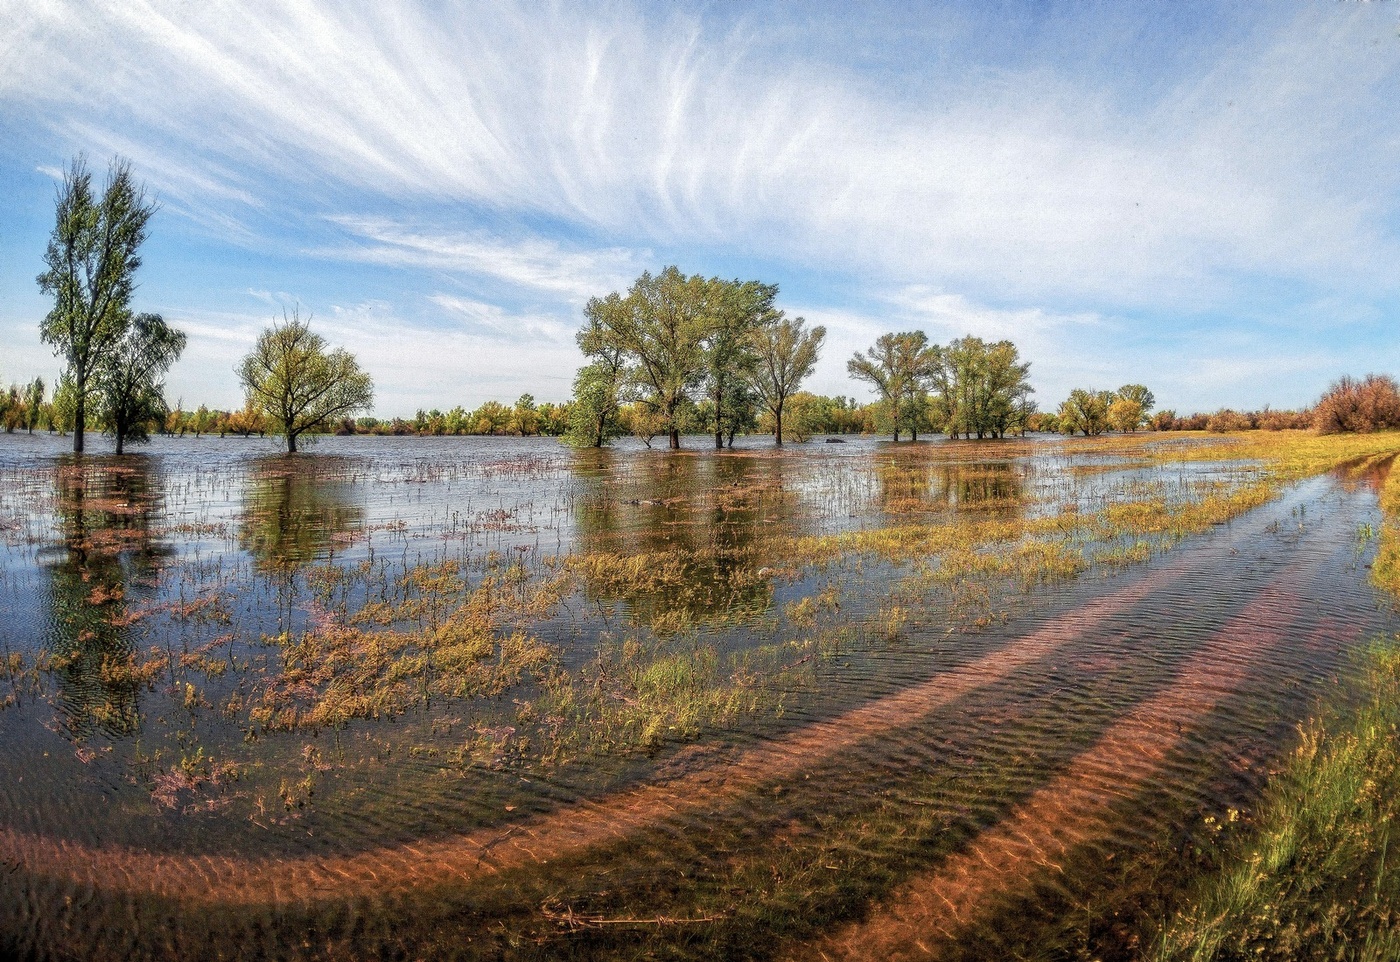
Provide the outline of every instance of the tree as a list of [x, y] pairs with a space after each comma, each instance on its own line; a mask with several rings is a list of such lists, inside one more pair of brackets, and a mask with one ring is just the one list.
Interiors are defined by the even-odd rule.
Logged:
[[1109, 406], [1113, 397], [1110, 392], [1075, 389], [1061, 405], [1058, 414], [1058, 421], [1062, 432], [1069, 434], [1081, 432], [1086, 436], [1101, 434], [1108, 426], [1108, 418]]
[[1123, 432], [1136, 432], [1144, 420], [1144, 414], [1140, 402], [1121, 397], [1115, 397], [1108, 408], [1107, 417], [1109, 425], [1114, 429]]
[[517, 434], [521, 436], [533, 436], [539, 434], [540, 420], [540, 414], [532, 394], [525, 393], [518, 399], [512, 411], [508, 429], [510, 433]]
[[752, 336], [758, 362], [752, 381], [755, 390], [773, 417], [775, 441], [780, 447], [783, 442], [783, 415], [786, 402], [798, 389], [802, 381], [810, 375], [817, 361], [826, 332], [824, 327], [818, 325], [807, 332], [804, 318], [788, 319], [781, 310], [765, 317]]
[[1314, 423], [1318, 432], [1324, 434], [1344, 432], [1367, 432], [1400, 427], [1400, 386], [1390, 376], [1373, 374], [1359, 380], [1345, 375], [1330, 386], [1315, 408]]
[[907, 428], [915, 441], [919, 422], [926, 399], [929, 380], [933, 377], [940, 358], [939, 347], [928, 344], [927, 337], [922, 331], [883, 334], [864, 355], [857, 353], [848, 362], [848, 373], [853, 377], [871, 384], [879, 393], [889, 415], [894, 441], [898, 442], [901, 431]]
[[353, 355], [341, 347], [327, 351], [325, 339], [309, 330], [309, 319], [302, 321], [297, 310], [262, 332], [253, 351], [244, 358], [237, 371], [248, 397], [267, 417], [272, 430], [286, 438], [289, 452], [296, 452], [298, 438], [304, 433], [327, 428], [338, 419], [370, 407], [373, 399], [373, 379], [360, 369]]
[[51, 405], [50, 428], [63, 435], [74, 428], [76, 413], [76, 390], [70, 376], [66, 373], [61, 375], [56, 387]]
[[178, 358], [186, 345], [186, 334], [168, 326], [159, 314], [144, 313], [136, 316], [123, 337], [114, 344], [101, 364], [97, 378], [99, 420], [114, 433], [117, 454], [123, 454], [126, 440], [141, 442], [148, 440], [147, 425], [152, 419], [163, 423], [167, 410], [164, 394], [163, 376]]
[[95, 198], [84, 157], [78, 156], [65, 174], [56, 199], [56, 222], [44, 256], [47, 270], [36, 278], [41, 291], [54, 297], [54, 306], [41, 323], [40, 335], [65, 361], [74, 401], [73, 450], [82, 453], [87, 415], [86, 403], [98, 368], [104, 356], [124, 334], [130, 322], [129, 302], [135, 287], [135, 273], [142, 262], [137, 254], [157, 205], [146, 201], [143, 189], [133, 181], [128, 162], [114, 159], [101, 199]]
[[13, 384], [0, 398], [0, 419], [3, 423], [6, 433], [13, 433], [16, 427], [24, 426], [27, 416], [24, 400], [18, 385]]
[[574, 382], [574, 389], [566, 440], [574, 445], [599, 447], [626, 432], [621, 417], [621, 407], [627, 400], [628, 371], [626, 350], [612, 332], [611, 326], [603, 322], [603, 311], [618, 309], [605, 301], [593, 299], [585, 309], [587, 323], [575, 336], [580, 349], [591, 362], [578, 370]]
[[513, 413], [512, 409], [499, 402], [493, 400], [485, 402], [468, 418], [472, 421], [472, 433], [483, 435], [494, 435], [506, 432]]
[[937, 353], [930, 384], [935, 395], [931, 420], [953, 437], [1004, 438], [1007, 433], [1025, 429], [1026, 421], [1036, 406], [1028, 398], [1034, 391], [1028, 381], [1030, 364], [1021, 361], [1017, 347], [1008, 340], [989, 343], [970, 335], [953, 341]]
[[45, 384], [41, 378], [36, 378], [26, 388], [26, 425], [28, 433], [31, 434], [38, 423], [44, 403], [45, 393]]
[[1116, 391], [1110, 404], [1108, 417], [1111, 425], [1117, 430], [1127, 432], [1135, 432], [1147, 422], [1155, 402], [1155, 397], [1145, 386], [1138, 384], [1129, 384], [1121, 387]]
[[735, 432], [752, 424], [756, 399], [751, 389], [760, 361], [752, 338], [766, 317], [774, 313], [773, 305], [779, 287], [758, 282], [724, 281], [714, 278], [706, 281], [703, 300], [709, 315], [707, 330], [703, 338], [704, 356], [704, 396], [713, 404], [712, 423], [716, 448], [722, 448], [726, 432], [731, 443]]
[[630, 380], [642, 393], [642, 402], [661, 416], [672, 449], [680, 449], [680, 418], [703, 376], [705, 359], [705, 339], [714, 320], [706, 298], [711, 286], [699, 275], [686, 277], [673, 265], [654, 277], [648, 272], [640, 276], [624, 298], [616, 293], [590, 300], [585, 310], [590, 323], [597, 322], [605, 338], [628, 359]]

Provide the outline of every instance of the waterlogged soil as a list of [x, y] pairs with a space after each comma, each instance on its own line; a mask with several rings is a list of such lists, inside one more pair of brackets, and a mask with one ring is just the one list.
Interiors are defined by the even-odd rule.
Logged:
[[[1185, 533], [1161, 526], [1088, 524], [1097, 511], [1184, 518], [1195, 504], [1258, 484], [1259, 464], [1173, 457], [1195, 441], [844, 443], [681, 451], [572, 451], [546, 439], [329, 439], [291, 459], [255, 438], [160, 439], [140, 455], [71, 457], [55, 437], [2, 436], [0, 452], [0, 956], [38, 959], [451, 958], [1135, 958], [1233, 834], [1244, 830], [1261, 784], [1319, 702], [1346, 698], [1358, 650], [1397, 622], [1390, 602], [1369, 585], [1380, 477], [1318, 476], [1242, 502], [1230, 521]], [[886, 531], [925, 537], [941, 531], [937, 557], [878, 547]]]

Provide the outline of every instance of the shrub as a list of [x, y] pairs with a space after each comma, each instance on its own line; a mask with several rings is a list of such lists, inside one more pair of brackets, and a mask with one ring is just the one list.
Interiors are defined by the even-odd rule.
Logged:
[[1368, 432], [1400, 426], [1400, 391], [1394, 379], [1388, 376], [1372, 374], [1360, 380], [1345, 376], [1335, 382], [1323, 396], [1315, 408], [1314, 424], [1319, 433]]
[[1206, 430], [1220, 433], [1253, 429], [1255, 425], [1250, 416], [1230, 409], [1222, 409], [1209, 417], [1205, 426]]

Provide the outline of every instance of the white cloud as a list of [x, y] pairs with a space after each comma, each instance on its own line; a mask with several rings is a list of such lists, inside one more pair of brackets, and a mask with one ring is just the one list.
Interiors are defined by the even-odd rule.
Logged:
[[570, 250], [554, 240], [536, 237], [512, 242], [481, 232], [432, 232], [385, 219], [340, 217], [331, 219], [354, 237], [354, 244], [307, 251], [316, 256], [404, 267], [415, 267], [485, 278], [538, 294], [542, 293], [579, 303], [594, 295], [627, 286], [643, 268], [645, 256], [626, 249]]
[[496, 305], [472, 299], [443, 294], [434, 294], [429, 300], [466, 324], [465, 331], [517, 344], [528, 349], [542, 341], [567, 345], [574, 344], [574, 335], [578, 328], [577, 321], [567, 318], [509, 312]]

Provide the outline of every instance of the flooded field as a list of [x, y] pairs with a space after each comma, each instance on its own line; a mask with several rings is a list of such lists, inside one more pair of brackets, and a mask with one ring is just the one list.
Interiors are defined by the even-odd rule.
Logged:
[[126, 458], [63, 455], [63, 438], [0, 437], [0, 955], [39, 959], [502, 958], [1137, 958], [1248, 813], [1263, 781], [1320, 703], [1347, 699], [1358, 649], [1398, 625], [1392, 602], [1369, 578], [1381, 521], [1377, 496], [1395, 438], [1278, 438], [1252, 444], [1191, 437], [903, 444], [867, 440], [716, 451], [571, 450], [545, 439], [330, 438], [291, 458], [254, 439], [166, 439]]

